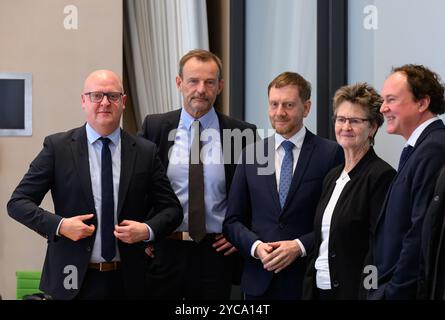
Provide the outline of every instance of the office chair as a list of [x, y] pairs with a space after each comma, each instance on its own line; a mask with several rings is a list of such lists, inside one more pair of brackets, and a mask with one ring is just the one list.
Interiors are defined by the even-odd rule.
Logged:
[[25, 296], [30, 295], [41, 293], [39, 289], [40, 280], [41, 276], [41, 271], [17, 271], [16, 274], [17, 283], [16, 292], [16, 300], [22, 300]]

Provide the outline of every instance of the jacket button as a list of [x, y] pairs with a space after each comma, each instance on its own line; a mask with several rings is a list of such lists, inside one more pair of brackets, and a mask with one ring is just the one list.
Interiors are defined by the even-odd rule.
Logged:
[[330, 255], [331, 258], [335, 258], [336, 256], [335, 250], [334, 252], [333, 250], [330, 254]]
[[432, 199], [435, 201], [439, 201], [440, 198], [439, 195], [437, 195]]
[[334, 280], [332, 284], [333, 286], [335, 288], [339, 287], [339, 282], [335, 280], [335, 282]]
[[279, 226], [280, 229], [283, 229], [284, 228], [284, 224], [280, 223]]
[[89, 253], [91, 250], [91, 246], [89, 246], [86, 248]]

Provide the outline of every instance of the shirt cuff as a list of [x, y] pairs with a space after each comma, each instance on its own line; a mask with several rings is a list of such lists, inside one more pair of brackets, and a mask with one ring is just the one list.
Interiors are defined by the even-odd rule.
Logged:
[[144, 242], [148, 242], [153, 241], [155, 240], [155, 236], [153, 231], [149, 225], [145, 223], [144, 223], [146, 226], [148, 230], [149, 234], [149, 238], [145, 240], [144, 241]]
[[301, 257], [305, 257], [306, 256], [306, 252], [305, 248], [302, 243], [299, 239], [295, 239], [295, 240], [298, 244], [300, 247], [302, 254], [301, 252]]
[[64, 218], [62, 218], [58, 225], [57, 229], [56, 230], [56, 236], [57, 236], [61, 237], [60, 233], [59, 233], [62, 222], [66, 219]]
[[262, 243], [262, 241], [258, 240], [256, 240], [253, 244], [251, 248], [251, 251], [250, 252], [252, 257], [256, 259], [260, 259], [254, 255], [256, 249], [258, 245]]

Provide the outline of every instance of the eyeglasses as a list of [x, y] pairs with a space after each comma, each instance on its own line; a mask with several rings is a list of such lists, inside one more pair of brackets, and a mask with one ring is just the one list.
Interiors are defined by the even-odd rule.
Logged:
[[370, 121], [370, 119], [364, 118], [359, 118], [353, 117], [349, 118], [341, 116], [334, 116], [333, 119], [335, 124], [338, 125], [343, 125], [347, 122], [349, 122], [350, 126], [353, 127], [357, 127], [364, 123], [366, 121]]
[[101, 103], [103, 99], [105, 95], [109, 101], [114, 103], [119, 101], [123, 95], [123, 93], [117, 92], [106, 92], [108, 93], [102, 92], [86, 92], [88, 93], [84, 93], [84, 95], [88, 95], [92, 103]]

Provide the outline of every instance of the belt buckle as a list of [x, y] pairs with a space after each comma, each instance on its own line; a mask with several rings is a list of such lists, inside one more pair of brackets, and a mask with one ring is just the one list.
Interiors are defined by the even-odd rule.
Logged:
[[117, 270], [118, 263], [117, 261], [114, 261], [110, 262], [105, 262], [99, 263], [99, 271], [104, 272], [108, 271], [112, 271]]
[[190, 237], [189, 232], [182, 232], [182, 240], [185, 241], [195, 241]]

